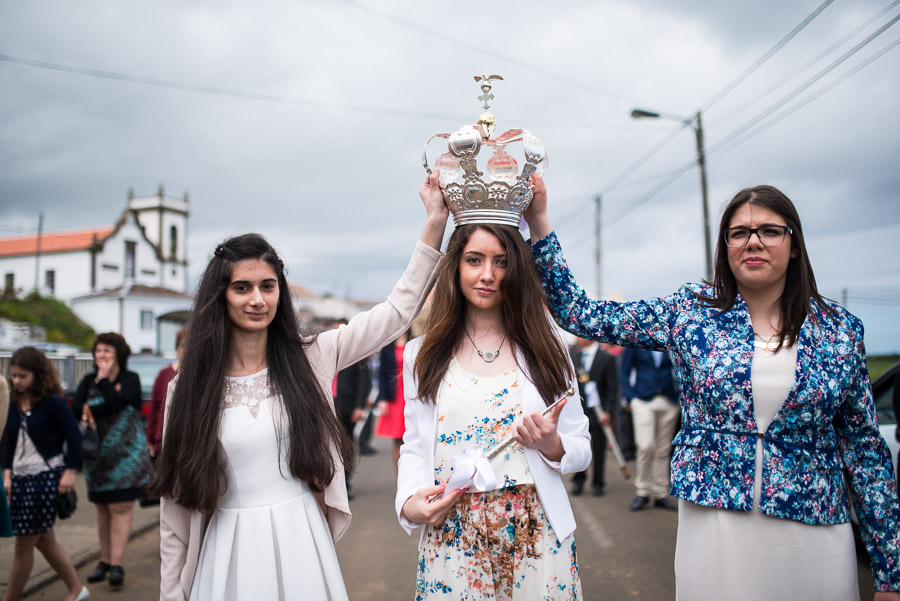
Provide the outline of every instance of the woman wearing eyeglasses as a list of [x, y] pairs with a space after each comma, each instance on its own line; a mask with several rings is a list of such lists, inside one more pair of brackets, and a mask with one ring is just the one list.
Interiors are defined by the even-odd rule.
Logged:
[[677, 597], [682, 600], [731, 599], [858, 599], [857, 564], [850, 521], [849, 493], [872, 561], [877, 601], [900, 600], [900, 512], [889, 451], [878, 429], [866, 363], [861, 321], [818, 293], [798, 214], [790, 200], [773, 186], [758, 186], [740, 191], [725, 207], [720, 226], [712, 284], [690, 284], [663, 298], [621, 303], [590, 299], [574, 280], [548, 218], [545, 186], [538, 180], [535, 198], [525, 215], [531, 230], [534, 254], [551, 309], [560, 325], [575, 335], [621, 345], [664, 351], [670, 355], [680, 385], [683, 427], [673, 442], [671, 494], [680, 499], [675, 564]]

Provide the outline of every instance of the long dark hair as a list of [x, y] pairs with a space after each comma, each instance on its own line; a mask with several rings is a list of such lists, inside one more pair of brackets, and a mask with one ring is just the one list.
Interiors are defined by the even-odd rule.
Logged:
[[732, 308], [738, 292], [737, 283], [728, 261], [728, 250], [724, 237], [734, 215], [745, 203], [767, 209], [781, 216], [792, 232], [790, 236], [791, 254], [787, 268], [785, 288], [780, 299], [781, 323], [779, 334], [779, 347], [792, 345], [796, 342], [805, 318], [809, 315], [817, 322], [816, 316], [812, 311], [812, 302], [829, 314], [835, 313], [818, 291], [813, 271], [805, 245], [799, 214], [790, 199], [774, 186], [760, 185], [741, 190], [730, 201], [722, 214], [717, 240], [713, 286], [714, 292], [711, 297], [700, 297], [711, 306], [725, 312]]
[[274, 394], [280, 395], [288, 421], [289, 446], [287, 464], [293, 477], [306, 481], [313, 490], [320, 492], [331, 482], [339, 466], [333, 461], [332, 452], [337, 449], [346, 466], [352, 463], [352, 447], [334, 415], [331, 401], [319, 387], [305, 351], [306, 344], [302, 340], [282, 262], [267, 241], [259, 234], [245, 234], [228, 240], [218, 246], [203, 276], [195, 298], [177, 383], [167, 414], [165, 431], [150, 487], [152, 495], [169, 497], [187, 509], [212, 512], [225, 489], [227, 478], [219, 437], [226, 369], [232, 342], [232, 324], [228, 315], [225, 296], [235, 265], [242, 260], [258, 259], [266, 262], [278, 276], [279, 306], [267, 332], [266, 354], [269, 386]]
[[568, 362], [567, 350], [553, 330], [544, 307], [544, 298], [537, 271], [528, 248], [520, 233], [514, 227], [491, 224], [474, 224], [457, 227], [449, 240], [446, 252], [440, 263], [424, 339], [414, 367], [418, 385], [419, 399], [434, 403], [442, 379], [448, 368], [451, 359], [464, 334], [467, 302], [460, 289], [459, 276], [459, 263], [464, 249], [472, 233], [480, 229], [496, 236], [506, 255], [507, 267], [500, 284], [502, 314], [508, 338], [512, 347], [523, 355], [531, 379], [548, 406], [568, 388], [568, 383], [574, 376]]
[[[63, 394], [56, 368], [43, 352], [32, 346], [24, 346], [14, 352], [10, 360], [10, 367], [14, 366], [29, 372], [33, 375], [33, 381], [27, 392], [32, 397], [33, 405], [38, 403], [51, 394]], [[18, 392], [15, 387], [11, 387], [10, 398], [19, 405], [23, 393]]]

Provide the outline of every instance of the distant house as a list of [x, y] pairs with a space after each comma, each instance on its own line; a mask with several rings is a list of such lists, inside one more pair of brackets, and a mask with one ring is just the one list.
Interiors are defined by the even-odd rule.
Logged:
[[330, 327], [333, 322], [340, 319], [349, 319], [358, 313], [369, 309], [377, 303], [357, 301], [329, 296], [320, 296], [301, 285], [297, 283], [289, 283], [290, 290], [294, 301], [294, 308], [297, 313], [301, 331], [305, 335], [312, 335]]
[[187, 241], [188, 197], [178, 198], [166, 196], [161, 186], [156, 195], [137, 197], [129, 192], [126, 207], [115, 224], [73, 231], [60, 231], [28, 236], [0, 239], [0, 272], [4, 294], [21, 295], [35, 290], [43, 296], [53, 296], [66, 302], [76, 314], [96, 331], [115, 331], [123, 334], [134, 352], [161, 352], [174, 346], [174, 337], [170, 344], [167, 336], [184, 323], [191, 304], [187, 279]]

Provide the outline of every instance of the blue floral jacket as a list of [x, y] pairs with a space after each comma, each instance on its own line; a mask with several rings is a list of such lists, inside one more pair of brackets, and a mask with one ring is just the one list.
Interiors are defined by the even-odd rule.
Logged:
[[879, 432], [865, 358], [862, 322], [836, 304], [834, 316], [813, 305], [816, 322], [808, 316], [799, 333], [795, 382], [785, 402], [765, 432], [758, 432], [753, 406], [750, 375], [754, 336], [747, 306], [740, 296], [726, 313], [706, 306], [695, 294], [711, 295], [712, 288], [691, 283], [668, 297], [625, 303], [593, 300], [575, 283], [554, 232], [531, 247], [553, 315], [563, 328], [579, 336], [620, 345], [666, 351], [671, 358], [681, 388], [682, 428], [673, 442], [671, 495], [703, 505], [735, 510], [751, 511], [757, 437], [764, 439], [759, 511], [768, 515], [813, 524], [835, 524], [849, 521], [849, 508], [844, 476], [845, 468], [852, 500], [872, 562], [877, 591], [900, 591], [900, 512], [890, 453]]

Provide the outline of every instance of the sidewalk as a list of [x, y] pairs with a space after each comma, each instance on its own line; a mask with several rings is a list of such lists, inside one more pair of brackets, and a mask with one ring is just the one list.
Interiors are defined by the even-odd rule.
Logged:
[[[96, 531], [96, 512], [94, 506], [88, 501], [83, 474], [79, 472], [76, 479], [76, 489], [78, 496], [78, 508], [73, 517], [67, 520], [57, 520], [54, 530], [57, 540], [69, 554], [76, 568], [98, 560], [100, 551]], [[34, 567], [22, 597], [26, 597], [57, 579], [57, 575], [39, 552], [35, 551]], [[159, 507], [140, 508], [136, 502], [132, 527], [132, 537], [153, 528], [158, 528], [159, 520]], [[0, 588], [5, 590], [12, 563], [14, 547], [14, 538], [0, 539]]]

